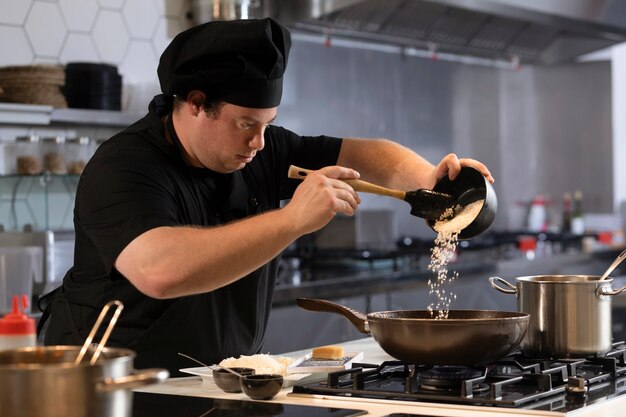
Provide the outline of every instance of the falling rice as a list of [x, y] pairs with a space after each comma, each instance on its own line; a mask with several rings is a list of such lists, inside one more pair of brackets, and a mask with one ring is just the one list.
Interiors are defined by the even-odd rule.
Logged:
[[478, 200], [465, 206], [447, 209], [433, 227], [438, 234], [435, 240], [435, 245], [431, 252], [431, 260], [428, 269], [436, 274], [436, 278], [428, 280], [429, 293], [435, 295], [436, 301], [430, 304], [427, 308], [433, 318], [440, 319], [447, 319], [451, 302], [455, 299], [457, 295], [445, 288], [459, 277], [455, 270], [449, 276], [448, 264], [455, 252], [458, 242], [459, 233], [469, 225], [479, 214], [484, 204], [484, 200]]

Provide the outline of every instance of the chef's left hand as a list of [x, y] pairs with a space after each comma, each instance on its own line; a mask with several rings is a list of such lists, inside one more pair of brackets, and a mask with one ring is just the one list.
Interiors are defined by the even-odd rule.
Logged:
[[476, 160], [469, 158], [458, 158], [456, 154], [450, 153], [443, 158], [436, 167], [434, 172], [435, 178], [435, 182], [439, 180], [447, 175], [452, 181], [456, 178], [460, 172], [461, 168], [465, 166], [472, 167], [476, 169], [484, 175], [490, 183], [494, 183], [494, 179], [486, 166], [482, 163]]

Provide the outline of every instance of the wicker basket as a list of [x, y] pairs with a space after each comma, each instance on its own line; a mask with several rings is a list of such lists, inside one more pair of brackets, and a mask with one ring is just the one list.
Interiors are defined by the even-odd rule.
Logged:
[[0, 95], [0, 101], [17, 103], [50, 105], [57, 108], [63, 108], [67, 107], [67, 103], [63, 94], [62, 89], [65, 83], [65, 75], [64, 68], [59, 65], [32, 65], [30, 66], [12, 66], [0, 68], [0, 84], [3, 91]]

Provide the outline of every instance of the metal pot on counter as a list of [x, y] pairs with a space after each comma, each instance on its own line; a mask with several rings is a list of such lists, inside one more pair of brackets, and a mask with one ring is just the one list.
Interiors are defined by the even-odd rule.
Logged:
[[[138, 372], [134, 371], [133, 362], [136, 355], [132, 350], [117, 348], [105, 348], [106, 343], [124, 306], [121, 301], [112, 300], [105, 305], [82, 346], [61, 346], [27, 347], [0, 351], [0, 381], [3, 381], [3, 388], [0, 392], [0, 408], [3, 417], [41, 417], [128, 417], [132, 411], [132, 389], [146, 385], [163, 381], [170, 375], [166, 369], [146, 369]], [[109, 310], [115, 306], [113, 315], [103, 334], [99, 344], [92, 343]]]
[[575, 275], [540, 275], [516, 277], [516, 286], [499, 277], [489, 277], [492, 288], [504, 293], [516, 295], [519, 312], [530, 313], [530, 321], [526, 335], [519, 346], [525, 354], [543, 357], [573, 357], [602, 356], [612, 348], [612, 316], [611, 305], [612, 297], [626, 291], [626, 287], [616, 289], [612, 288], [612, 279], [601, 280], [601, 276]]
[[[114, 348], [104, 348], [95, 364], [90, 364], [88, 360], [75, 365], [81, 346], [47, 346], [45, 347], [31, 347], [0, 351], [0, 379], [4, 388], [0, 391], [0, 409], [3, 417], [42, 417], [121, 417], [130, 416], [132, 409], [132, 393], [131, 389], [165, 380], [168, 376], [168, 371], [164, 369], [149, 369], [138, 371], [133, 370], [134, 352], [128, 349]], [[86, 360], [93, 353], [87, 352]]]

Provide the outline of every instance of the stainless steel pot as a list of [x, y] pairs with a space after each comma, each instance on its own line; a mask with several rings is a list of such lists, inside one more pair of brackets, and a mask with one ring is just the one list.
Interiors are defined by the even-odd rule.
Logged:
[[556, 357], [582, 357], [595, 355], [600, 356], [608, 352], [612, 345], [612, 326], [611, 304], [612, 296], [625, 292], [626, 286], [616, 290], [612, 288], [612, 279], [600, 280], [600, 276], [574, 275], [540, 275], [515, 278], [518, 284], [514, 285], [499, 277], [489, 277], [492, 288], [507, 294], [515, 294], [517, 297], [518, 311], [531, 314], [527, 333], [520, 345], [523, 352], [532, 355]]
[[[80, 350], [80, 346], [46, 346], [0, 351], [0, 379], [3, 387], [0, 391], [0, 407], [2, 417], [88, 417], [123, 417], [130, 416], [132, 403], [132, 388], [163, 381], [168, 377], [168, 371], [164, 369], [149, 369], [138, 371], [133, 370], [134, 352], [126, 349], [112, 348], [104, 348], [98, 360], [92, 365], [87, 361], [75, 366], [74, 362]], [[92, 355], [93, 351], [87, 353], [86, 360]]]

